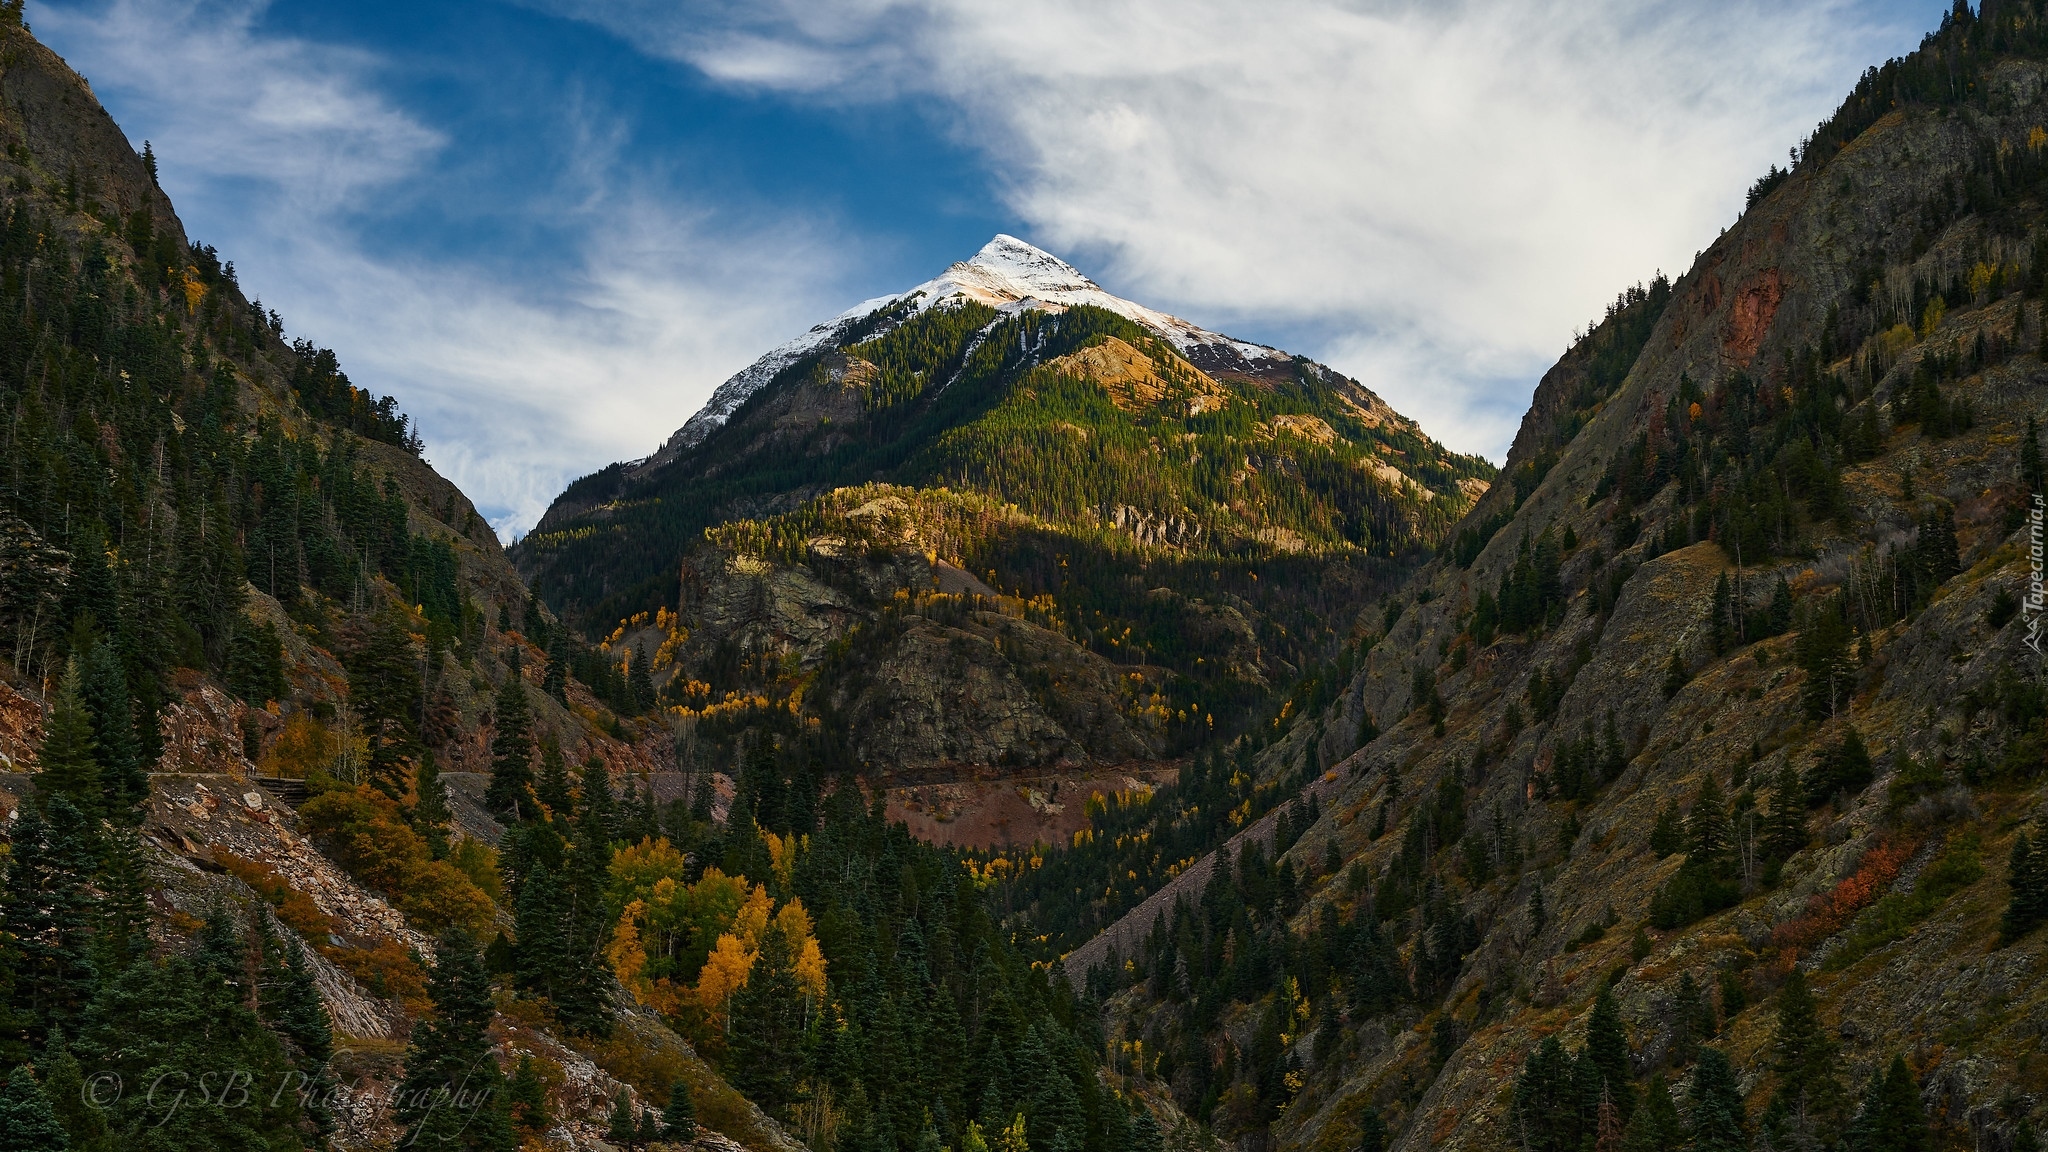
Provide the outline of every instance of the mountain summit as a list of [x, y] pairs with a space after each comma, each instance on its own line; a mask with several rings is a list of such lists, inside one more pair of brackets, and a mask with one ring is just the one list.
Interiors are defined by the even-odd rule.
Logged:
[[905, 301], [916, 301], [915, 311], [970, 300], [1009, 313], [1029, 308], [1057, 312], [1073, 306], [1093, 306], [1129, 319], [1170, 342], [1184, 356], [1205, 369], [1250, 368], [1263, 362], [1285, 365], [1292, 357], [1279, 350], [1210, 332], [1185, 320], [1112, 295], [1064, 260], [1015, 237], [999, 233], [969, 259], [954, 263], [938, 276], [900, 293], [866, 300], [772, 350], [724, 382], [701, 408], [655, 453], [636, 467], [642, 469], [664, 465], [723, 425], [740, 406], [785, 367], [824, 346], [862, 318]]

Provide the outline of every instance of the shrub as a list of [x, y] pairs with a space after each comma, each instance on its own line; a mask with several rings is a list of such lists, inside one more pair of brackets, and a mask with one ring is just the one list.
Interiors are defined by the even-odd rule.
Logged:
[[492, 900], [454, 863], [432, 860], [426, 841], [405, 823], [397, 803], [367, 785], [326, 792], [305, 804], [300, 812], [313, 839], [349, 874], [384, 897], [424, 931], [437, 932], [457, 925], [479, 935], [487, 934], [494, 921], [495, 909]]

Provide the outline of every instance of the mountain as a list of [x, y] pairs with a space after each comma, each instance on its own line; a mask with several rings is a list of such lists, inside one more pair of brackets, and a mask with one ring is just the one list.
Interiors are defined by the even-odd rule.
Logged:
[[[466, 496], [433, 471], [397, 402], [351, 384], [333, 352], [284, 336], [283, 320], [244, 293], [233, 264], [187, 236], [144, 148], [138, 156], [78, 75], [28, 33], [18, 0], [0, 8], [0, 646], [0, 1146], [31, 1149], [511, 1147], [900, 1148], [990, 1131], [1060, 1148], [1130, 1147], [1142, 1120], [1098, 1079], [1092, 1031], [1067, 988], [1027, 961], [995, 923], [959, 857], [915, 839], [864, 798], [835, 740], [786, 700], [700, 709], [695, 736], [750, 722], [742, 785], [706, 770], [653, 699], [646, 666], [580, 640], [529, 593]], [[968, 1094], [963, 1069], [1001, 1066], [1003, 1077]], [[763, 767], [791, 770], [792, 787], [763, 791]], [[145, 1086], [208, 1085], [175, 1097]]]
[[1122, 1082], [1245, 1148], [2031, 1147], [2042, 1120], [2038, 1037], [2048, 1012], [2040, 837], [2048, 767], [2033, 585], [2043, 478], [2038, 428], [2048, 409], [2048, 134], [2048, 24], [2038, 3], [1987, 3], [1977, 15], [1960, 4], [1914, 54], [1873, 69], [1683, 276], [1633, 289], [1542, 379], [1498, 483], [1349, 649], [1355, 670], [1303, 688], [1263, 737], [1203, 756], [1151, 799], [1110, 803], [1069, 850], [1033, 863], [1003, 895], [1012, 930], [1105, 1006], [1104, 1029], [1132, 1058]]
[[[611, 658], [645, 667], [657, 701], [689, 725], [736, 700], [790, 708], [843, 734], [848, 759], [923, 836], [977, 844], [1065, 839], [1085, 817], [1074, 797], [1149, 785], [1192, 748], [1247, 724], [1251, 709], [1339, 645], [1357, 602], [1378, 595], [1437, 543], [1494, 475], [1485, 461], [1449, 453], [1362, 385], [1318, 363], [1216, 334], [1105, 292], [1062, 260], [1002, 235], [969, 259], [905, 293], [863, 303], [768, 354], [733, 378], [653, 456], [578, 480], [513, 553], [539, 596], [602, 636]], [[720, 720], [694, 748], [706, 767], [738, 778], [747, 722]]]

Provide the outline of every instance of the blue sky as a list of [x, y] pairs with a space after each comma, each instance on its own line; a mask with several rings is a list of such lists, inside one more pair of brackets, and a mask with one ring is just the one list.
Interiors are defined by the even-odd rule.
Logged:
[[1500, 458], [1540, 373], [1619, 289], [1662, 269], [1676, 273], [1738, 213], [1746, 185], [1831, 110], [1863, 67], [1910, 49], [1947, 6], [1931, 0], [1732, 2], [1305, 0], [1047, 0], [1027, 6], [956, 0], [665, 0], [443, 1], [32, 0], [26, 14], [37, 34], [81, 70], [136, 144], [150, 138], [189, 232], [236, 261], [245, 288], [284, 315], [289, 332], [335, 348], [357, 384], [394, 394], [420, 421], [432, 458], [509, 538], [529, 528], [568, 479], [656, 447], [723, 379], [763, 351], [855, 301], [918, 283], [1005, 230], [1066, 257], [1113, 291], [1216, 329], [1319, 357], [1360, 378], [1452, 446]]

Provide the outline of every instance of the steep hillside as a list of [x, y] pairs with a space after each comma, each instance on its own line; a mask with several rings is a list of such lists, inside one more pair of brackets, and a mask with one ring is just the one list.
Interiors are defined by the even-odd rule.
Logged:
[[[448, 941], [500, 938], [517, 925], [489, 822], [455, 822], [434, 768], [478, 771], [507, 762], [508, 711], [529, 712], [531, 738], [583, 760], [586, 798], [626, 782], [626, 817], [604, 826], [620, 842], [649, 825], [654, 787], [632, 782], [670, 764], [666, 735], [643, 746], [573, 679], [542, 692], [541, 638], [553, 630], [467, 498], [421, 459], [419, 438], [393, 402], [352, 386], [329, 351], [284, 338], [282, 320], [243, 294], [232, 264], [188, 238], [145, 152], [138, 155], [77, 75], [27, 32], [17, 3], [0, 8], [0, 463], [0, 804], [8, 814], [0, 925], [0, 1126], [10, 1147], [62, 1148], [37, 1111], [49, 1107], [74, 1148], [390, 1146], [408, 1127], [397, 1089], [426, 1075], [407, 1042], [417, 1021], [450, 1019]], [[649, 1011], [622, 1011], [605, 1037], [565, 1026], [543, 999], [515, 998], [507, 978], [495, 1013], [483, 1002], [483, 1052], [504, 1061], [527, 1128], [594, 1142], [616, 1100], [666, 1100], [678, 1080], [695, 1087], [707, 1146], [796, 1147]], [[270, 1086], [261, 1105], [209, 1089], [169, 1110], [142, 1091], [83, 1096], [79, 1082], [143, 1084], [142, 1075], [237, 1076]]]
[[2042, 296], [2048, 283], [2048, 29], [2038, 4], [1958, 8], [1913, 56], [1873, 71], [1784, 171], [1760, 179], [1745, 214], [1677, 281], [1633, 290], [1543, 379], [1499, 483], [1456, 528], [1452, 546], [1371, 614], [1355, 672], [1223, 759], [1204, 758], [1151, 800], [1112, 801], [1071, 851], [1021, 875], [1008, 893], [1020, 936], [1044, 936], [1075, 981], [1106, 1001], [1110, 1036], [1133, 1055], [1121, 1081], [1251, 1147], [1386, 1148], [1803, 1147], [1893, 1148], [1924, 1115], [1938, 1147], [2028, 1147], [2041, 1120], [2044, 938], [2042, 673], [2028, 554], [2043, 482], [2037, 427], [2048, 408]]

